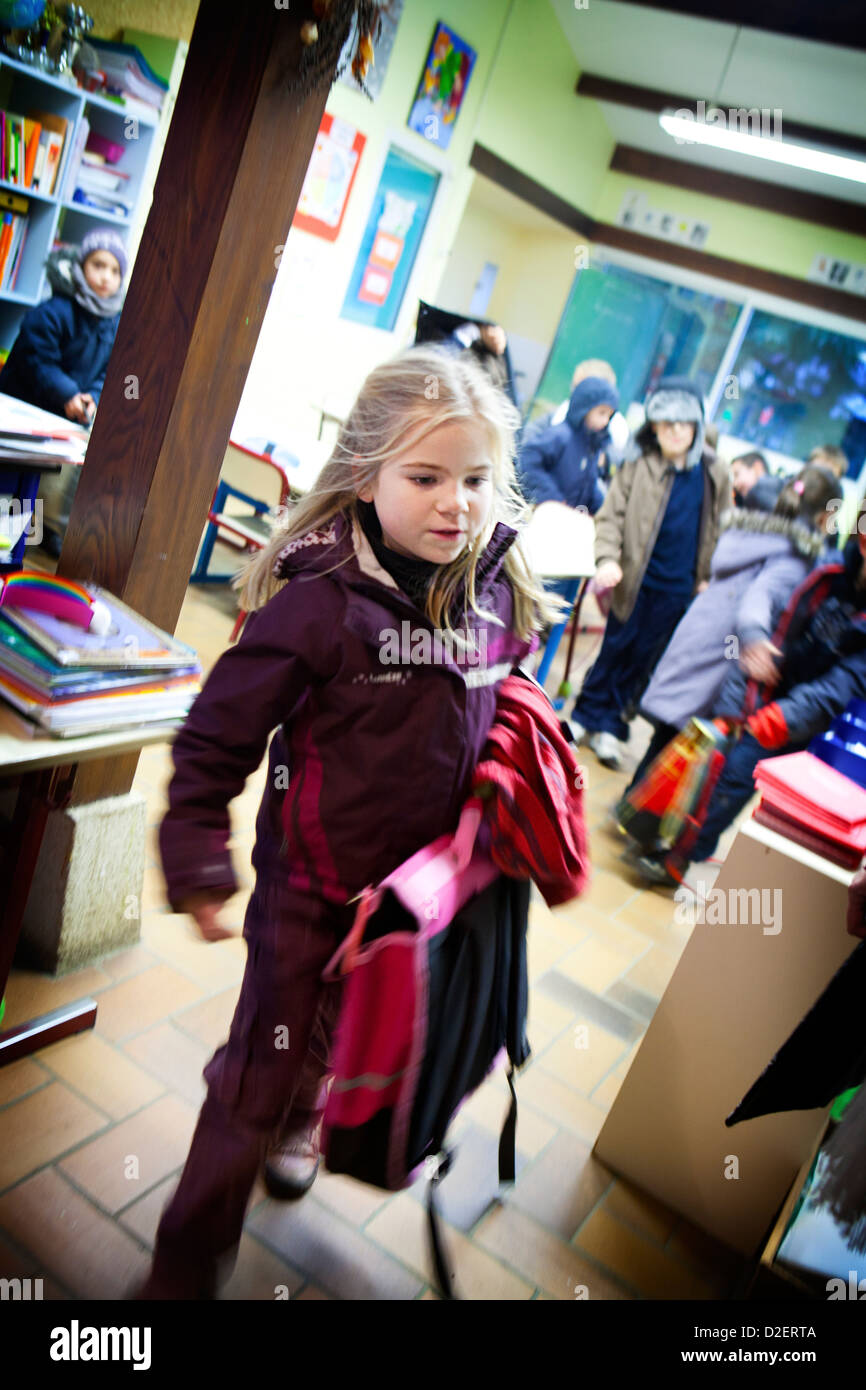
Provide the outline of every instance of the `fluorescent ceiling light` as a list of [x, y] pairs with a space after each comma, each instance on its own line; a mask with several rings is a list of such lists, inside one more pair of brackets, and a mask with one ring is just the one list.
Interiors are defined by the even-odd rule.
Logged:
[[832, 153], [812, 147], [793, 144], [781, 140], [748, 134], [717, 124], [684, 117], [674, 112], [665, 111], [659, 114], [659, 123], [666, 132], [682, 143], [701, 143], [732, 152], [768, 159], [775, 162], [866, 184], [866, 161]]

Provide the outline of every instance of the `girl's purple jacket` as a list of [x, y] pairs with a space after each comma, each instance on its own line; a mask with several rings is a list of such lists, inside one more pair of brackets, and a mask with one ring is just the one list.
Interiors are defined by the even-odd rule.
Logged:
[[495, 713], [497, 687], [534, 646], [512, 632], [512, 590], [501, 564], [517, 533], [498, 523], [477, 567], [476, 601], [487, 617], [468, 612], [477, 650], [461, 654], [433, 641], [431, 623], [379, 564], [364, 534], [341, 514], [327, 528], [288, 543], [274, 570], [289, 581], [263, 608], [250, 615], [238, 644], [221, 655], [174, 743], [169, 805], [159, 835], [169, 903], [176, 911], [188, 895], [202, 889], [227, 898], [237, 890], [228, 844], [231, 831], [228, 807], [260, 763], [272, 731], [267, 783], [258, 815], [252, 860], [259, 886], [284, 887], [340, 904], [385, 876], [435, 837], [454, 830]]

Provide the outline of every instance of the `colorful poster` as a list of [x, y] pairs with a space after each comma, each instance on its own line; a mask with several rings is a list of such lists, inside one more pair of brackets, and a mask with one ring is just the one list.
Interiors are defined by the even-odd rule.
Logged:
[[366, 137], [345, 122], [325, 113], [321, 123], [292, 225], [330, 241], [337, 240]]
[[439, 174], [393, 146], [387, 155], [341, 312], [342, 317], [388, 331], [394, 328], [438, 185]]
[[477, 54], [448, 27], [440, 23], [436, 28], [408, 122], [409, 127], [443, 149], [448, 147]]

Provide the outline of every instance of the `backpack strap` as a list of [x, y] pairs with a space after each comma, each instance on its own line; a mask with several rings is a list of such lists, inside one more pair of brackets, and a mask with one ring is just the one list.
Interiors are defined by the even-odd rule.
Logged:
[[453, 1274], [449, 1266], [451, 1262], [447, 1255], [447, 1249], [441, 1231], [439, 1214], [436, 1203], [436, 1189], [439, 1183], [451, 1169], [453, 1158], [453, 1150], [446, 1149], [439, 1152], [437, 1168], [429, 1179], [427, 1199], [428, 1225], [433, 1263], [439, 1288], [443, 1298], [450, 1301], [459, 1300], [459, 1296], [454, 1289]]
[[507, 1074], [507, 1079], [511, 1095], [511, 1103], [501, 1132], [498, 1157], [499, 1183], [514, 1182], [516, 1174], [516, 1142], [517, 1100], [514, 1082], [514, 1062], [509, 1058], [509, 1068]]

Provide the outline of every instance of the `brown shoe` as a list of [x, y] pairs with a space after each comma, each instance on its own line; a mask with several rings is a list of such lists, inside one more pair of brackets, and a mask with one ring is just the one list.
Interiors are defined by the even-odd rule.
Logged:
[[264, 1181], [270, 1195], [280, 1200], [295, 1200], [303, 1196], [312, 1186], [320, 1165], [320, 1152], [319, 1145], [322, 1123], [320, 1119], [298, 1134], [283, 1139], [269, 1150], [264, 1167]]

